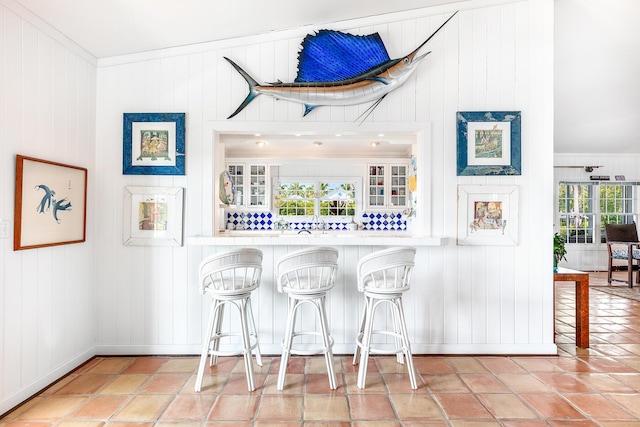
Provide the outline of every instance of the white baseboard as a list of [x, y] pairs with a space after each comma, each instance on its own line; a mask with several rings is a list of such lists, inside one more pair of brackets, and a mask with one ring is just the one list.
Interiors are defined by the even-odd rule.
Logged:
[[[416, 344], [411, 346], [413, 354], [456, 355], [557, 355], [557, 346], [553, 343], [537, 343], [533, 344]], [[101, 345], [96, 347], [96, 355], [199, 355], [201, 351], [201, 345], [186, 345], [182, 346], [162, 345], [134, 345], [112, 346]], [[282, 353], [280, 344], [260, 344], [261, 354], [267, 355], [278, 356]], [[353, 354], [356, 344], [335, 344], [333, 350], [335, 354]]]
[[19, 390], [9, 395], [3, 397], [0, 401], [0, 414], [4, 414], [52, 384], [95, 356], [95, 348], [90, 348], [79, 354], [63, 364], [39, 378], [28, 384]]

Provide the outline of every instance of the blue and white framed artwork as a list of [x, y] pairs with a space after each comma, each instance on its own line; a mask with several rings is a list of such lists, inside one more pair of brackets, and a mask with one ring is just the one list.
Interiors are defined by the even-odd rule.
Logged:
[[457, 176], [496, 175], [521, 175], [521, 111], [498, 111], [496, 112], [457, 112]]
[[128, 175], [185, 175], [185, 113], [124, 113], [123, 128], [123, 174]]

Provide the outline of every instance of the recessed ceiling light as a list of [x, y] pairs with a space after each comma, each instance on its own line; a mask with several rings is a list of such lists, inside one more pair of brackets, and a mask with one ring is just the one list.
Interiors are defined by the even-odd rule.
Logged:
[[314, 146], [319, 147], [323, 145], [323, 142], [319, 141], [314, 141], [313, 144]]
[[262, 147], [266, 145], [266, 142], [261, 140], [260, 141], [256, 141], [256, 143], [255, 143], [258, 147]]
[[380, 137], [384, 137], [384, 133], [381, 133], [377, 135]]
[[370, 146], [374, 148], [378, 146], [379, 146], [380, 143], [377, 141], [371, 141], [369, 144]]
[[259, 137], [262, 135], [259, 133], [255, 133], [254, 136]]
[[338, 133], [334, 135], [337, 137], [341, 137], [343, 135]]

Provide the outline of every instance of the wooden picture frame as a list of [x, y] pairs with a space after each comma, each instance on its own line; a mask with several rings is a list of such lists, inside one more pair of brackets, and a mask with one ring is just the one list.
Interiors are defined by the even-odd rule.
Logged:
[[147, 187], [127, 186], [124, 190], [123, 244], [129, 246], [183, 246], [183, 207], [184, 189], [176, 187]]
[[20, 155], [16, 156], [15, 202], [14, 209], [14, 251], [85, 242], [86, 238], [86, 214], [88, 170], [84, 168]]
[[518, 210], [519, 201], [518, 192], [519, 188], [515, 185], [458, 185], [458, 228], [457, 245], [495, 245], [514, 246], [518, 244], [519, 231]]
[[495, 112], [457, 112], [457, 176], [498, 175], [521, 175], [521, 113], [517, 111], [499, 111]]
[[185, 175], [185, 113], [124, 113], [123, 120], [123, 174], [128, 175]]

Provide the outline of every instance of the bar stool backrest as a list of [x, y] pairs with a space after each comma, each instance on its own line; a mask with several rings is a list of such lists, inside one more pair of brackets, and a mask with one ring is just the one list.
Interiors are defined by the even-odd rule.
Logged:
[[206, 258], [201, 262], [199, 271], [200, 273], [199, 287], [202, 294], [208, 292], [220, 295], [250, 292], [258, 287], [261, 279], [263, 254], [260, 250], [251, 248], [243, 248], [220, 254], [215, 254]]
[[398, 247], [377, 251], [360, 259], [357, 266], [357, 284], [359, 292], [369, 291], [382, 293], [389, 292], [403, 292], [409, 289], [411, 276], [413, 271], [416, 248], [412, 247]]
[[326, 291], [332, 288], [335, 283], [337, 268], [338, 251], [336, 249], [327, 247], [314, 247], [292, 252], [279, 259], [276, 269], [277, 273], [277, 286], [278, 292], [312, 293]]

